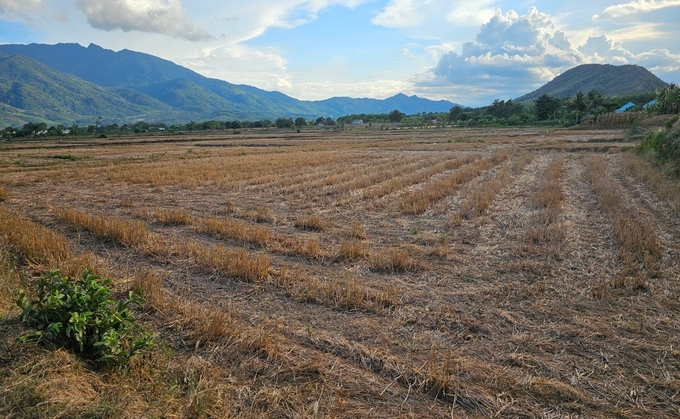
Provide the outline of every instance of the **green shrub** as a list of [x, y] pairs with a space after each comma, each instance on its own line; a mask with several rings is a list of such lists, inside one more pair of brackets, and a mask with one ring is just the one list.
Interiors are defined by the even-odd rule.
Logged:
[[672, 173], [676, 176], [680, 176], [680, 133], [671, 131], [648, 133], [638, 146], [638, 150], [646, 154], [651, 154], [658, 160], [669, 168]]
[[121, 365], [126, 363], [133, 354], [150, 348], [153, 344], [152, 337], [135, 320], [128, 308], [131, 303], [144, 303], [143, 298], [131, 291], [127, 299], [116, 301], [111, 298], [111, 278], [101, 278], [89, 270], [84, 271], [80, 279], [71, 279], [62, 275], [59, 270], [50, 270], [40, 279], [37, 300], [30, 300], [23, 290], [19, 291], [18, 305], [23, 309], [22, 320], [37, 331], [19, 338], [24, 341], [31, 339], [46, 339], [71, 349], [83, 357], [107, 365]]

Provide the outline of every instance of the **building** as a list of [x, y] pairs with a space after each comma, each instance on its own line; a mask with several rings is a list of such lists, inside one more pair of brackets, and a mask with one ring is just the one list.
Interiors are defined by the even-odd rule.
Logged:
[[615, 111], [615, 113], [622, 113], [628, 110], [634, 106], [636, 105], [632, 102], [629, 102], [627, 103]]

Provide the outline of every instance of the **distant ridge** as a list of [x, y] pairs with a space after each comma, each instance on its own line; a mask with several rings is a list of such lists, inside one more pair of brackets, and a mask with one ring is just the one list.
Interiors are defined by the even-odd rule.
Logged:
[[608, 64], [584, 64], [571, 69], [562, 74], [535, 91], [515, 99], [516, 102], [523, 102], [535, 99], [544, 94], [558, 98], [573, 97], [580, 91], [586, 93], [592, 90], [596, 90], [606, 97], [624, 96], [639, 93], [645, 93], [668, 85], [642, 66], [628, 65], [616, 66]]
[[[27, 120], [26, 115], [64, 123], [83, 123], [101, 116], [109, 123], [121, 123], [142, 120], [172, 123], [185, 123], [191, 120], [248, 120], [275, 119], [279, 117], [302, 117], [310, 119], [322, 116], [335, 118], [342, 115], [368, 113], [387, 113], [395, 109], [408, 114], [424, 112], [446, 112], [457, 104], [446, 101], [436, 101], [400, 94], [384, 100], [343, 98], [332, 98], [321, 101], [305, 101], [296, 99], [279, 92], [272, 92], [245, 85], [238, 85], [206, 77], [169, 61], [147, 54], [126, 50], [116, 52], [91, 44], [87, 48], [77, 44], [40, 44], [16, 45], [0, 45], [0, 60], [22, 61], [19, 73], [6, 66], [0, 69], [0, 104], [9, 105], [0, 108], [0, 121]], [[32, 74], [32, 77], [17, 78], [18, 73]], [[11, 113], [14, 108], [20, 111]]]
[[97, 115], [107, 115], [111, 118], [122, 118], [129, 114], [156, 114], [160, 117], [160, 112], [172, 112], [171, 108], [150, 98], [134, 104], [124, 97], [126, 89], [121, 89], [121, 95], [110, 89], [87, 82], [73, 76], [61, 73], [22, 55], [0, 57], [0, 104], [8, 105], [0, 111], [38, 116], [50, 121], [85, 120], [93, 122]]

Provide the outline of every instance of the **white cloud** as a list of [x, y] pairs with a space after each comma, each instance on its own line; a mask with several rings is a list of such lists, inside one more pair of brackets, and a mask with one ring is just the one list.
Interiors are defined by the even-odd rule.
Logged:
[[41, 6], [43, 2], [42, 0], [0, 0], [0, 15], [4, 14], [15, 13], [29, 17], [25, 14], [37, 10]]
[[75, 4], [85, 15], [89, 24], [94, 28], [109, 31], [119, 29], [126, 32], [133, 31], [156, 33], [175, 36], [192, 41], [199, 41], [213, 38], [208, 32], [189, 23], [184, 11], [181, 0], [75, 0]]
[[663, 24], [655, 23], [645, 23], [631, 26], [620, 29], [611, 31], [608, 35], [620, 42], [623, 41], [632, 41], [636, 42], [643, 41], [653, 41], [661, 39], [665, 37], [674, 37], [673, 33], [665, 29]]
[[606, 63], [618, 65], [633, 63], [636, 61], [635, 55], [628, 51], [620, 45], [616, 44], [610, 39], [603, 35], [595, 37], [590, 37], [585, 44], [579, 47], [579, 51], [583, 54], [586, 61], [592, 63]]
[[426, 6], [433, 4], [433, 0], [390, 0], [383, 10], [374, 17], [371, 22], [376, 25], [393, 28], [404, 28], [417, 25], [423, 22], [427, 18]]
[[533, 89], [538, 81], [556, 76], [563, 69], [578, 64], [582, 55], [572, 48], [564, 33], [558, 31], [549, 16], [533, 7], [522, 17], [512, 10], [504, 14], [499, 9], [488, 22], [482, 25], [473, 42], [464, 43], [461, 53], [450, 51], [444, 54], [437, 65], [430, 71], [429, 76], [421, 79], [416, 84], [422, 87], [433, 87], [439, 85], [453, 85], [462, 88], [472, 86], [484, 86], [478, 92], [512, 95], [518, 96]]
[[212, 48], [205, 48], [200, 51], [198, 55], [190, 59], [185, 60], [183, 64], [191, 67], [210, 77], [217, 77], [218, 74], [222, 77], [229, 76], [233, 77], [237, 74], [241, 73], [260, 72], [273, 72], [285, 70], [287, 61], [279, 52], [272, 48], [263, 47], [259, 48], [253, 47], [249, 47], [239, 44], [230, 44]]
[[441, 55], [437, 65], [414, 80], [415, 89], [423, 94], [448, 92], [452, 100], [471, 105], [484, 105], [496, 98], [514, 98], [534, 90], [570, 68], [585, 63], [634, 64], [643, 65], [658, 75], [676, 75], [680, 73], [680, 56], [663, 49], [657, 49], [636, 55], [607, 36], [590, 36], [582, 45], [575, 47], [549, 16], [533, 7], [522, 17], [512, 10], [504, 14], [499, 9], [487, 23], [482, 25], [473, 42], [464, 43], [459, 52], [451, 50]]
[[317, 19], [319, 11], [332, 6], [343, 6], [352, 9], [367, 0], [253, 0], [255, 1], [245, 2], [236, 6], [230, 5], [226, 10], [234, 9], [240, 20], [252, 23], [251, 35], [248, 39], [262, 34], [269, 28], [274, 27], [293, 28]]
[[460, 2], [455, 2], [451, 10], [446, 17], [448, 21], [460, 25], [469, 26], [476, 25], [480, 25], [488, 20], [488, 16], [492, 15], [494, 11], [492, 5], [497, 2], [493, 0], [479, 0], [472, 2], [468, 1]]
[[639, 0], [637, 1], [632, 1], [627, 3], [619, 4], [607, 7], [601, 14], [593, 16], [593, 20], [610, 19], [614, 19], [626, 16], [650, 12], [666, 8], [680, 6], [680, 0]]
[[457, 27], [475, 27], [488, 20], [489, 16], [493, 14], [494, 10], [491, 6], [498, 1], [494, 0], [480, 0], [473, 2], [461, 0], [390, 0], [385, 6], [370, 22], [376, 25], [391, 28], [420, 28], [419, 33], [428, 33], [432, 35], [433, 29], [439, 29], [443, 23], [447, 24], [450, 32], [452, 23]]
[[676, 77], [673, 81], [678, 82], [680, 74], [680, 54], [674, 54], [665, 49], [654, 49], [648, 52], [642, 53], [637, 56], [638, 63], [646, 68], [656, 74], [667, 74], [672, 77]]
[[402, 56], [412, 58], [416, 57], [415, 56], [408, 48], [403, 48], [401, 51]]

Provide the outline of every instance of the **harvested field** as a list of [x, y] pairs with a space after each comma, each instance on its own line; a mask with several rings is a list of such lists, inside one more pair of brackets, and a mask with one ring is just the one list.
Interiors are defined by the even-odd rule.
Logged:
[[[622, 130], [442, 129], [368, 131], [253, 132], [98, 139], [31, 140], [2, 143], [0, 158], [0, 417], [331, 418], [465, 417], [588, 418], [678, 418], [680, 407], [680, 185], [630, 150]], [[163, 343], [157, 350], [135, 359], [126, 371], [97, 370], [65, 350], [16, 342], [22, 327], [13, 300], [16, 287], [33, 288], [42, 271], [56, 267], [74, 276], [87, 267], [113, 278], [117, 292], [143, 288], [149, 301], [134, 313]]]

